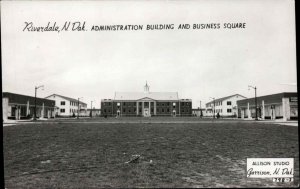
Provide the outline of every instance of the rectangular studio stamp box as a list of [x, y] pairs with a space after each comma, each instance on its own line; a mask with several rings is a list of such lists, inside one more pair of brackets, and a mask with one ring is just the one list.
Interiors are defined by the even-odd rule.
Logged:
[[294, 173], [294, 158], [247, 158], [247, 178], [272, 178], [273, 182], [291, 182], [293, 181]]

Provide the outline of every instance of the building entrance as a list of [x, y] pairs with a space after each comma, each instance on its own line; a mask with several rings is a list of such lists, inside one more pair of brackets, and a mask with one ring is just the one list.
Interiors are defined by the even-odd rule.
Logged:
[[144, 117], [150, 117], [151, 116], [148, 108], [144, 108]]

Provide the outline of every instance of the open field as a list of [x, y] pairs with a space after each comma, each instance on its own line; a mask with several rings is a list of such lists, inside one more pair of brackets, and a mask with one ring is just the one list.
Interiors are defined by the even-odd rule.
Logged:
[[[131, 118], [114, 119], [94, 118], [96, 119], [67, 120], [20, 124], [3, 128], [3, 137], [5, 184], [7, 188], [67, 188], [148, 187], [230, 187], [299, 186], [299, 160], [298, 137], [298, 127], [285, 126], [268, 123], [262, 123], [228, 120], [215, 121], [207, 120], [193, 122], [194, 118], [179, 118], [173, 122], [171, 118], [151, 119], [141, 118], [137, 119]], [[273, 183], [271, 179], [246, 179], [246, 158], [295, 158], [295, 175], [293, 183]], [[135, 154], [141, 155], [139, 163], [125, 163]]]

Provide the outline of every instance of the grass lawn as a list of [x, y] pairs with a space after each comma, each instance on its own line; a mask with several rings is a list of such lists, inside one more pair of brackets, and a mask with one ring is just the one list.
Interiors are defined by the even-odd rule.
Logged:
[[[120, 123], [97, 123], [97, 119], [85, 120], [87, 121], [71, 122], [65, 121], [18, 125], [3, 127], [3, 141], [4, 157], [5, 187], [10, 188], [71, 188], [144, 187], [231, 187], [299, 186], [299, 160], [298, 137], [298, 127], [285, 126], [237, 121], [186, 123]], [[246, 158], [295, 158], [295, 170], [294, 183], [275, 183], [270, 179], [260, 179], [246, 178]], [[139, 163], [125, 163], [135, 154], [141, 155]]]

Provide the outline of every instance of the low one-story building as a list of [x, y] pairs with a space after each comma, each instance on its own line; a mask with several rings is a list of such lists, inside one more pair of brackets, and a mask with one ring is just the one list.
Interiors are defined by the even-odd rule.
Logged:
[[204, 108], [200, 108], [202, 109], [198, 108], [196, 109], [192, 109], [192, 115], [198, 117], [203, 117], [207, 116], [206, 109]]
[[[3, 120], [4, 121], [8, 119], [16, 119], [16, 120], [28, 118], [33, 118], [34, 116], [35, 101], [35, 97], [24, 95], [7, 92], [3, 92], [2, 95]], [[41, 98], [36, 98], [36, 114], [37, 118], [48, 118], [55, 117], [55, 101]]]
[[85, 116], [91, 116], [91, 111], [92, 113], [92, 117], [100, 117], [101, 113], [101, 109], [98, 109], [95, 108], [91, 109], [87, 109], [86, 112]]
[[[297, 92], [284, 92], [282, 93], [274, 94], [270, 95], [262, 96], [256, 98], [257, 102], [257, 117], [260, 119], [278, 119], [289, 120], [298, 119], [298, 107]], [[246, 99], [237, 101], [238, 111], [238, 117], [241, 118], [246, 118], [251, 119], [256, 117], [255, 104], [255, 98], [250, 98]]]

